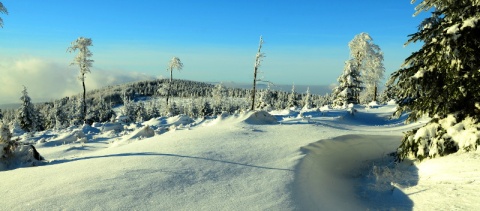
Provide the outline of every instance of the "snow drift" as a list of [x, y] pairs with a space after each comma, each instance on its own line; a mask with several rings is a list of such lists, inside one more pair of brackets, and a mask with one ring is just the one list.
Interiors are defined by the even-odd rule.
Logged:
[[266, 111], [254, 111], [256, 112], [251, 112], [247, 114], [247, 118], [244, 121], [245, 123], [250, 124], [275, 124], [277, 123], [277, 119]]

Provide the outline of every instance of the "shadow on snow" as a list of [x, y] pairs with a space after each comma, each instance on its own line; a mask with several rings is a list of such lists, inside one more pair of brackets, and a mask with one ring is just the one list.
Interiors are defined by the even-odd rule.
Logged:
[[293, 191], [293, 197], [301, 210], [388, 210], [392, 209], [403, 210], [413, 210], [413, 201], [400, 189], [406, 187], [413, 186], [418, 183], [418, 169], [410, 163], [394, 163], [391, 154], [402, 137], [392, 136], [358, 135], [346, 135], [331, 139], [318, 141], [301, 149], [306, 155], [295, 168], [295, 178], [292, 185]]
[[175, 157], [189, 159], [195, 159], [214, 162], [218, 162], [227, 164], [238, 165], [248, 167], [263, 169], [268, 170], [290, 171], [294, 170], [279, 168], [262, 166], [242, 163], [235, 162], [201, 157], [185, 155], [174, 154], [162, 153], [151, 153], [147, 152], [145, 153], [129, 153], [115, 154], [96, 156], [91, 156], [75, 158], [71, 159], [57, 160], [50, 161], [47, 165], [52, 165], [71, 162], [83, 160], [112, 157], [118, 157], [141, 156], [154, 156]]

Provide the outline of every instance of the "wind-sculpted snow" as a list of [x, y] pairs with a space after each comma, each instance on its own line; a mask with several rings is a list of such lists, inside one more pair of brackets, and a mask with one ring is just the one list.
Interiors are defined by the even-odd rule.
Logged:
[[[271, 112], [241, 112], [204, 118], [192, 119], [186, 116], [163, 117], [136, 123], [96, 123], [91, 127], [71, 127], [60, 130], [51, 130], [33, 133], [14, 134], [14, 139], [19, 138], [24, 142], [34, 144], [38, 151], [46, 160], [42, 165], [31, 168], [20, 168], [0, 172], [0, 188], [9, 196], [2, 199], [2, 209], [7, 210], [323, 210], [347, 210], [386, 209], [409, 210], [414, 209], [431, 210], [474, 210], [479, 207], [478, 200], [480, 155], [470, 156], [463, 162], [464, 155], [458, 155], [456, 160], [447, 160], [448, 167], [435, 162], [401, 166], [392, 163], [388, 153], [395, 151], [403, 132], [422, 123], [404, 124], [399, 120], [388, 119], [396, 105], [372, 105], [372, 108], [356, 107], [357, 112], [327, 108]], [[73, 134], [82, 132], [86, 141], [82, 142]]]
[[121, 140], [119, 141], [115, 141], [112, 145], [112, 146], [116, 146], [133, 141], [141, 139], [149, 138], [154, 136], [155, 135], [155, 131], [147, 125], [141, 128], [134, 131]]

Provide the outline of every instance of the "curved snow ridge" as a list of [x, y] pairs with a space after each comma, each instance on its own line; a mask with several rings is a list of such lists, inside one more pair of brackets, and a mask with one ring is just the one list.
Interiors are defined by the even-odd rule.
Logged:
[[[346, 135], [331, 139], [318, 141], [302, 148], [306, 155], [297, 166], [294, 181], [294, 197], [302, 210], [357, 210], [378, 209], [382, 210], [389, 209], [411, 210], [413, 207], [413, 202], [400, 190], [388, 184], [391, 188], [387, 191], [376, 192], [371, 190], [365, 191], [368, 185], [367, 177], [371, 172], [372, 163], [381, 159], [387, 154], [394, 151], [401, 137], [395, 136], [353, 135]], [[391, 181], [393, 185], [395, 181]]]

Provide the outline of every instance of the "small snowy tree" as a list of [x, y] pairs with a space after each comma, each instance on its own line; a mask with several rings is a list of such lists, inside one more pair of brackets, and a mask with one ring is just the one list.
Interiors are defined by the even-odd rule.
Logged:
[[148, 120], [147, 112], [145, 106], [146, 105], [142, 102], [139, 102], [136, 107], [135, 114], [136, 112], [136, 122], [142, 122]]
[[213, 99], [213, 109], [215, 114], [220, 113], [221, 113], [222, 108], [224, 103], [225, 97], [225, 93], [226, 91], [224, 85], [221, 83], [218, 84], [214, 86], [212, 93]]
[[[0, 2], [0, 13], [7, 14], [8, 16], [8, 12], [7, 10], [4, 6], [3, 3]], [[0, 18], [0, 27], [4, 28], [3, 27], [3, 20], [4, 19]]]
[[55, 117], [55, 129], [62, 129], [66, 126], [68, 121], [68, 117], [65, 113], [62, 106], [61, 101], [55, 101], [53, 110]]
[[31, 99], [28, 95], [27, 88], [24, 86], [20, 100], [22, 101], [21, 105], [17, 112], [16, 118], [19, 125], [24, 131], [29, 132], [36, 131], [37, 127], [37, 113], [32, 102], [31, 103]]
[[149, 102], [146, 107], [147, 116], [150, 118], [156, 118], [160, 116], [160, 111], [157, 105], [157, 101], [156, 100], [152, 100], [154, 101]]
[[408, 120], [413, 121], [425, 116], [432, 117], [432, 121], [424, 127], [410, 131], [404, 136], [398, 155], [400, 160], [412, 156], [420, 158], [440, 156], [460, 150], [465, 151], [475, 150], [480, 143], [478, 128], [478, 123], [480, 116], [480, 68], [480, 35], [480, 2], [476, 0], [453, 1], [423, 0], [416, 8], [416, 15], [424, 11], [434, 10], [431, 17], [425, 19], [419, 27], [418, 32], [412, 35], [407, 43], [422, 42], [423, 46], [406, 59], [401, 69], [394, 72], [388, 82], [396, 87], [396, 95], [398, 99], [398, 110], [395, 114], [399, 115], [403, 112], [410, 112]]
[[76, 56], [71, 64], [72, 65], [78, 65], [80, 69], [80, 74], [79, 79], [82, 83], [83, 89], [83, 96], [82, 100], [83, 108], [83, 116], [81, 117], [86, 123], [86, 116], [87, 110], [86, 99], [85, 76], [85, 74], [89, 73], [92, 66], [93, 60], [89, 59], [92, 55], [92, 54], [88, 47], [93, 45], [91, 39], [89, 38], [79, 37], [78, 39], [71, 43], [71, 46], [66, 50], [71, 53], [72, 53], [78, 50], [79, 50], [79, 52]]
[[253, 86], [251, 94], [251, 110], [254, 110], [255, 106], [255, 101], [257, 78], [258, 69], [260, 66], [262, 59], [263, 58], [265, 57], [264, 53], [261, 53], [261, 49], [263, 44], [263, 40], [261, 35], [260, 38], [258, 50], [256, 54], [254, 66], [254, 73]]
[[11, 140], [12, 136], [12, 134], [9, 129], [8, 126], [0, 122], [0, 166], [0, 170], [2, 170], [2, 164], [4, 165], [1, 161], [5, 158], [11, 156], [11, 154], [14, 149], [15, 145], [13, 141]]
[[84, 119], [85, 114], [83, 109], [84, 105], [83, 99], [79, 98], [72, 98], [72, 109], [70, 117], [70, 125], [77, 125], [75, 126], [82, 125], [84, 122], [85, 117]]
[[292, 88], [292, 89], [289, 95], [288, 94], [287, 107], [289, 109], [298, 107], [297, 98], [295, 89], [295, 85], [293, 83]]
[[268, 111], [271, 111], [272, 109], [272, 100], [273, 96], [272, 95], [272, 91], [270, 87], [270, 84], [268, 84], [267, 89], [262, 90], [260, 93], [259, 101], [258, 102], [256, 108]]
[[306, 93], [303, 99], [303, 109], [309, 109], [313, 106], [313, 102], [309, 87], [307, 87]]
[[123, 106], [121, 110], [121, 114], [127, 118], [126, 121], [129, 122], [135, 120], [137, 115], [136, 112], [136, 105], [127, 95], [125, 91], [122, 96], [123, 104]]
[[344, 107], [351, 103], [356, 104], [360, 103], [358, 98], [359, 94], [362, 89], [361, 82], [359, 78], [360, 76], [357, 66], [355, 65], [355, 61], [351, 59], [345, 62], [345, 66], [342, 75], [340, 75], [338, 79], [339, 85], [333, 89], [333, 105], [339, 107]]
[[205, 100], [202, 102], [201, 103], [199, 107], [199, 112], [200, 116], [204, 117], [212, 115], [213, 111], [209, 102]]

